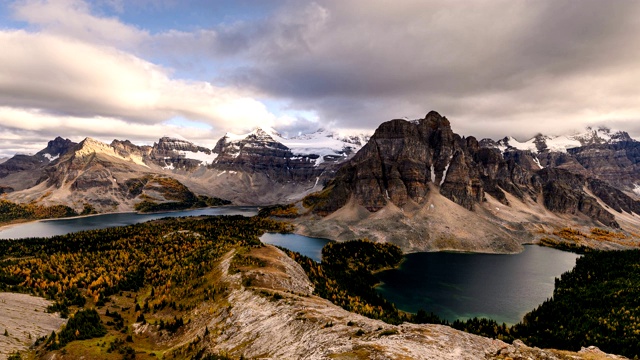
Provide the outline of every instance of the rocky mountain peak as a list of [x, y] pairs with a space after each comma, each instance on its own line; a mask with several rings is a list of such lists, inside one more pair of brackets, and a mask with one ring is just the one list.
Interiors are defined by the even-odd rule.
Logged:
[[54, 139], [48, 142], [47, 147], [37, 153], [37, 155], [41, 155], [51, 161], [66, 153], [77, 144], [69, 139], [64, 139], [59, 136]]
[[[508, 211], [530, 207], [559, 214], [567, 214], [582, 222], [586, 218], [601, 226], [616, 228], [621, 226], [609, 209], [635, 213], [640, 210], [640, 203], [605, 182], [593, 178], [594, 172], [589, 173], [589, 160], [594, 168], [602, 167], [601, 163], [615, 163], [615, 154], [627, 154], [616, 161], [627, 163], [626, 169], [633, 169], [633, 163], [640, 153], [634, 142], [614, 143], [611, 153], [598, 148], [584, 154], [585, 160], [573, 155], [573, 149], [566, 150], [571, 144], [585, 150], [576, 139], [552, 137], [539, 134], [524, 144], [509, 136], [496, 142], [489, 139], [478, 141], [473, 137], [463, 138], [453, 132], [449, 121], [436, 112], [429, 112], [424, 119], [411, 121], [396, 119], [381, 124], [369, 141], [353, 158], [344, 164], [322, 192], [310, 194], [303, 202], [314, 213], [321, 216], [336, 229], [357, 229], [374, 237], [379, 222], [389, 218], [398, 232], [410, 237], [410, 241], [396, 238], [399, 244], [408, 248], [414, 246], [411, 241], [425, 241], [425, 235], [410, 235], [422, 228], [422, 223], [431, 223], [438, 228], [425, 229], [436, 237], [450, 237], [451, 222], [443, 225], [432, 215], [448, 216], [436, 210], [439, 205], [460, 218], [484, 217], [489, 211], [490, 217], [501, 212], [502, 206], [516, 206]], [[517, 224], [512, 228], [485, 228], [474, 236], [471, 228], [458, 229], [457, 238], [469, 235], [468, 241], [492, 232], [506, 247], [511, 238], [509, 233], [522, 224]], [[397, 222], [409, 222], [414, 219], [410, 227], [404, 228]], [[622, 174], [621, 167], [609, 166], [617, 174]], [[338, 237], [345, 236], [355, 230], [345, 230]], [[583, 170], [585, 174], [573, 171], [578, 167]], [[350, 220], [339, 222], [344, 215]], [[560, 154], [552, 149], [565, 149]], [[325, 228], [317, 227], [321, 231], [330, 231]]]
[[75, 154], [80, 157], [92, 154], [93, 153], [99, 153], [114, 154], [114, 150], [109, 145], [98, 140], [94, 139], [90, 137], [87, 137], [75, 146]]
[[425, 118], [420, 120], [420, 122], [424, 122], [428, 124], [428, 126], [432, 127], [433, 128], [446, 128], [451, 129], [451, 126], [449, 120], [445, 117], [441, 116], [438, 112], [431, 110], [425, 117]]
[[200, 151], [209, 154], [211, 153], [211, 150], [204, 147], [198, 146], [187, 140], [178, 138], [165, 136], [159, 139], [158, 143], [154, 143], [154, 149], [162, 151], [185, 151], [198, 152]]
[[576, 134], [569, 137], [581, 142], [579, 143], [583, 146], [598, 144], [606, 144], [615, 143], [623, 141], [634, 141], [627, 132], [615, 130], [609, 128], [604, 126], [595, 128], [593, 127], [587, 127], [585, 132]]
[[595, 128], [591, 127], [587, 127], [585, 131], [570, 135], [550, 136], [539, 133], [528, 140], [524, 141], [520, 141], [513, 137], [509, 136], [497, 141], [489, 139], [483, 139], [480, 146], [487, 147], [496, 148], [503, 152], [506, 151], [523, 150], [530, 151], [534, 153], [553, 152], [557, 152], [566, 153], [568, 149], [571, 149], [585, 146], [596, 145], [613, 144], [621, 142], [633, 142], [635, 141], [627, 132], [614, 130], [606, 127], [601, 127]]

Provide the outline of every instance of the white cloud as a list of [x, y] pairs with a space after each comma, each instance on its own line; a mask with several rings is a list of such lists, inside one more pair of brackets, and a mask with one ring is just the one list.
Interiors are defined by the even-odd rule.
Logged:
[[[97, 119], [111, 119], [109, 125], [127, 128], [147, 140], [144, 134], [176, 117], [209, 124], [214, 128], [208, 136], [267, 124], [291, 133], [334, 124], [336, 128], [370, 130], [385, 120], [407, 116], [415, 119], [434, 109], [450, 119], [456, 132], [480, 137], [529, 136], [537, 132], [558, 133], [580, 129], [588, 125], [612, 124], [640, 137], [639, 48], [635, 45], [640, 27], [640, 5], [633, 1], [621, 0], [613, 4], [589, 0], [579, 3], [554, 1], [516, 2], [508, 0], [476, 1], [471, 4], [437, 0], [408, 0], [393, 5], [381, 0], [303, 2], [283, 1], [272, 16], [243, 22], [228, 18], [226, 23], [187, 31], [168, 28], [154, 33], [113, 18], [95, 15], [95, 4], [77, 0], [25, 0], [13, 6], [15, 17], [31, 24], [27, 31], [0, 31], [0, 106], [45, 117], [80, 136], [82, 119], [92, 126]], [[32, 119], [11, 124], [12, 134], [28, 131], [50, 134], [47, 123]], [[209, 67], [203, 73], [219, 75], [215, 83], [185, 79], [183, 75], [199, 67]], [[275, 116], [257, 98], [286, 105], [281, 108], [291, 116]], [[121, 0], [100, 0], [122, 10]], [[1, 121], [0, 132], [9, 125]], [[157, 64], [175, 66], [175, 71]], [[111, 134], [108, 127], [98, 127]], [[180, 7], [193, 5], [174, 3]]]
[[42, 149], [46, 146], [47, 141], [59, 136], [78, 142], [87, 137], [92, 137], [110, 144], [113, 139], [130, 140], [138, 145], [151, 144], [163, 136], [181, 136], [200, 145], [212, 148], [218, 139], [217, 134], [210, 130], [204, 129], [196, 124], [184, 125], [177, 125], [164, 123], [152, 124], [146, 124], [131, 122], [116, 118], [95, 116], [91, 118], [49, 114], [36, 109], [19, 109], [8, 107], [0, 107], [0, 118], [2, 122], [0, 126], [0, 141], [2, 145], [0, 149], [0, 157], [10, 156], [16, 153], [34, 153]]
[[3, 106], [39, 109], [44, 112], [86, 117], [100, 116], [121, 118], [133, 121], [151, 124], [167, 120], [174, 116], [182, 116], [189, 119], [208, 123], [217, 128], [226, 129], [231, 121], [236, 126], [252, 127], [276, 119], [263, 104], [238, 89], [217, 87], [207, 82], [179, 80], [170, 78], [164, 69], [128, 53], [109, 47], [99, 46], [60, 36], [22, 31], [0, 31], [0, 46], [5, 54], [0, 59], [0, 100]]
[[46, 29], [49, 34], [61, 35], [66, 37], [70, 37], [96, 44], [103, 44], [127, 48], [134, 48], [150, 37], [148, 32], [122, 23], [116, 18], [97, 17], [91, 14], [91, 7], [86, 2], [79, 0], [27, 0], [18, 2], [13, 6], [15, 17], [37, 27]]

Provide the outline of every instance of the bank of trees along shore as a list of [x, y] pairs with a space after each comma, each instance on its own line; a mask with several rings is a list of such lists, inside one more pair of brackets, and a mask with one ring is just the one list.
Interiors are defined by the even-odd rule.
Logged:
[[85, 204], [84, 208], [81, 212], [77, 212], [73, 209], [64, 205], [58, 205], [46, 206], [33, 203], [20, 204], [9, 201], [8, 200], [0, 199], [0, 225], [12, 223], [20, 221], [37, 220], [41, 219], [60, 218], [82, 215], [86, 215], [95, 213], [95, 211], [91, 205]]
[[[55, 301], [51, 309], [71, 316], [69, 309], [99, 306], [109, 302], [109, 297], [126, 292], [132, 296], [130, 309], [126, 312], [136, 319], [146, 321], [144, 315], [167, 308], [174, 314], [191, 309], [203, 301], [211, 298], [222, 290], [218, 284], [207, 282], [207, 277], [220, 257], [234, 247], [260, 245], [259, 236], [265, 232], [287, 232], [291, 230], [290, 225], [263, 218], [248, 218], [240, 216], [222, 216], [218, 217], [164, 219], [130, 226], [86, 231], [56, 237], [0, 241], [0, 291], [22, 292], [42, 296]], [[75, 332], [71, 335], [64, 331], [46, 340], [48, 348], [54, 349], [69, 339], [73, 340]], [[109, 313], [108, 318], [115, 330], [130, 331], [123, 327], [120, 314]], [[167, 319], [162, 325], [171, 330], [187, 322], [179, 316]], [[100, 329], [87, 330], [86, 324], [76, 324], [79, 335], [89, 333], [100, 335]], [[93, 313], [80, 313], [83, 319], [92, 319]]]
[[491, 319], [477, 318], [450, 323], [433, 314], [423, 311], [413, 314], [400, 311], [391, 303], [383, 299], [374, 289], [376, 280], [372, 272], [399, 265], [402, 255], [399, 248], [388, 244], [378, 244], [367, 241], [355, 241], [343, 243], [330, 243], [323, 250], [323, 259], [320, 263], [296, 253], [288, 252], [293, 259], [300, 263], [315, 286], [315, 293], [350, 311], [394, 324], [406, 321], [417, 323], [433, 323], [449, 325], [457, 329], [510, 342], [518, 338], [532, 346], [571, 350], [594, 345], [607, 352], [621, 354], [631, 358], [640, 355], [640, 250], [616, 251], [592, 251], [579, 258], [575, 268], [556, 279], [553, 297], [526, 315], [521, 323], [511, 326], [500, 324]]

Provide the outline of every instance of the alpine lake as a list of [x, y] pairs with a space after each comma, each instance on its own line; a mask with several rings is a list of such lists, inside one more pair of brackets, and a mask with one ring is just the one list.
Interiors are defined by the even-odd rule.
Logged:
[[[511, 255], [443, 252], [428, 252], [407, 254], [399, 267], [377, 273], [380, 284], [377, 289], [381, 295], [404, 311], [415, 312], [421, 309], [433, 313], [446, 320], [453, 321], [457, 319], [464, 320], [475, 317], [486, 317], [510, 325], [519, 322], [524, 315], [552, 296], [556, 277], [573, 268], [579, 255], [572, 253], [528, 244], [523, 252]], [[129, 225], [167, 217], [239, 215], [252, 216], [257, 214], [258, 207], [213, 207], [201, 209], [152, 214], [118, 213], [23, 223], [0, 229], [0, 239], [12, 239], [34, 237], [49, 237], [79, 231]], [[260, 239], [265, 243], [276, 245], [298, 252], [317, 261], [321, 261], [321, 248], [331, 240], [315, 238], [294, 234], [280, 234], [266, 233]]]

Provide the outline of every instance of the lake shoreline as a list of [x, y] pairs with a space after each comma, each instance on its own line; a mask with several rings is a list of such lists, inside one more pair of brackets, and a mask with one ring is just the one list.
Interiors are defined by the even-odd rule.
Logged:
[[73, 219], [86, 218], [96, 216], [106, 215], [113, 214], [118, 214], [137, 213], [134, 211], [118, 211], [116, 212], [110, 212], [93, 214], [79, 215], [66, 217], [56, 218], [49, 218], [41, 219], [25, 220], [27, 219], [16, 220], [10, 223], [0, 225], [0, 231], [8, 229], [19, 225], [23, 225], [31, 223], [35, 223], [49, 221], [66, 220]]
[[43, 237], [47, 238], [53, 236], [88, 230], [131, 225], [143, 222], [169, 217], [214, 216], [234, 215], [253, 216], [257, 215], [258, 207], [230, 205], [213, 206], [182, 210], [176, 210], [148, 213], [129, 211], [118, 211], [96, 214], [77, 215], [68, 217], [17, 221], [0, 226], [0, 240]]
[[13, 222], [1, 225], [0, 226], [0, 231], [13, 227], [30, 223], [46, 222], [51, 221], [65, 220], [85, 218], [105, 215], [124, 214], [150, 215], [154, 215], [168, 213], [166, 214], [185, 211], [205, 209], [212, 208], [221, 208], [244, 207], [257, 207], [255, 206], [224, 205], [219, 206], [210, 206], [193, 208], [177, 210], [173, 210], [154, 212], [125, 211], [119, 211], [99, 213], [56, 218], [37, 219], [31, 220], [16, 220]]
[[504, 257], [495, 257], [488, 253], [430, 252], [405, 254], [403, 265], [391, 270], [376, 273], [377, 284], [374, 288], [383, 298], [395, 304], [399, 310], [409, 313], [415, 313], [421, 309], [427, 312], [431, 312], [450, 322], [477, 317], [483, 317], [495, 320], [499, 323], [515, 324], [522, 320], [522, 316], [541, 304], [553, 294], [555, 279], [574, 267], [579, 254], [529, 243], [522, 253]]

